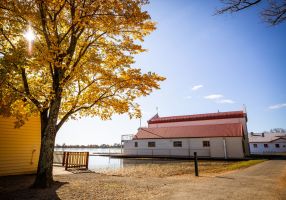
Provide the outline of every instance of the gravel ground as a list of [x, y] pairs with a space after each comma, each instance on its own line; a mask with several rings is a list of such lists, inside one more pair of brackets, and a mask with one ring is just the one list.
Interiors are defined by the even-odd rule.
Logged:
[[162, 194], [160, 190], [168, 181], [161, 178], [157, 179], [137, 179], [133, 177], [122, 177], [110, 176], [102, 174], [92, 173], [80, 173], [78, 174], [54, 176], [55, 183], [52, 188], [46, 189], [31, 189], [29, 188], [33, 181], [35, 176], [30, 175], [10, 177], [5, 179], [4, 177], [1, 178], [0, 199], [15, 199], [20, 200], [25, 199], [33, 200], [42, 199], [46, 200], [55, 199], [100, 199], [104, 200], [111, 199], [158, 199]]
[[[193, 185], [208, 184], [212, 183], [215, 178], [218, 174], [223, 175], [229, 167], [236, 163], [228, 162], [200, 161], [200, 177], [195, 177], [193, 173], [193, 164], [190, 162], [178, 162], [171, 164], [167, 164], [161, 165], [157, 164], [145, 165], [128, 168], [121, 170], [111, 171], [103, 173], [77, 173], [69, 175], [54, 175], [55, 183], [52, 188], [46, 189], [29, 189], [35, 177], [32, 175], [20, 176], [0, 177], [0, 199], [29, 199], [33, 200], [40, 199], [114, 199], [145, 199], [190, 199], [188, 195], [191, 194]], [[283, 189], [286, 185], [285, 181], [278, 182]], [[199, 191], [205, 193], [209, 193], [207, 186], [205, 191]], [[177, 197], [172, 195], [179, 193], [182, 195]], [[222, 185], [227, 188], [227, 184]], [[236, 175], [237, 171], [232, 172]], [[248, 187], [246, 184], [242, 187]], [[254, 180], [248, 180], [251, 182]]]

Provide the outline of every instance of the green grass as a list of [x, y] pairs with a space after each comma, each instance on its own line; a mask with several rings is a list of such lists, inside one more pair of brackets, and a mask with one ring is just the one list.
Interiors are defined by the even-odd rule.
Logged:
[[247, 167], [261, 163], [267, 160], [249, 160], [247, 161], [243, 161], [231, 164], [232, 165], [227, 166], [227, 169], [230, 170], [234, 170], [243, 168], [247, 168]]

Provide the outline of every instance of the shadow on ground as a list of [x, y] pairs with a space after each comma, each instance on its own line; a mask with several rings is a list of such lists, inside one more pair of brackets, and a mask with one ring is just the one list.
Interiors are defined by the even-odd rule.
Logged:
[[11, 200], [19, 200], [17, 199], [26, 200], [27, 199], [32, 200], [41, 199], [45, 200], [52, 199], [56, 200], [60, 199], [57, 194], [56, 191], [62, 186], [66, 184], [68, 184], [68, 182], [61, 182], [55, 181], [52, 187], [51, 188], [43, 189], [34, 189], [30, 187], [33, 183], [35, 179], [35, 175], [18, 175], [16, 176], [12, 176], [0, 177], [0, 199]]

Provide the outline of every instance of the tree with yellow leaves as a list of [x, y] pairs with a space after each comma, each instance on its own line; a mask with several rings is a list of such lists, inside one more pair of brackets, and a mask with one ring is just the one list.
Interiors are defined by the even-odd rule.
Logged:
[[142, 73], [140, 69], [130, 67], [134, 62], [134, 55], [144, 51], [139, 42], [143, 42], [144, 37], [149, 34], [156, 28], [147, 12], [141, 9], [149, 1], [145, 0], [1, 0], [0, 7], [0, 115], [16, 116], [19, 126], [25, 122], [31, 115], [40, 114], [41, 122], [41, 148], [37, 174], [34, 187], [50, 187], [53, 181], [52, 172], [53, 152], [56, 134], [65, 122], [71, 118], [75, 119], [81, 116], [97, 116], [103, 119], [108, 119], [115, 113], [121, 114], [127, 113], [132, 117], [137, 117], [141, 115], [139, 106], [134, 101], [137, 97], [145, 96], [151, 93], [153, 89], [159, 89], [159, 82], [165, 79], [154, 73]]

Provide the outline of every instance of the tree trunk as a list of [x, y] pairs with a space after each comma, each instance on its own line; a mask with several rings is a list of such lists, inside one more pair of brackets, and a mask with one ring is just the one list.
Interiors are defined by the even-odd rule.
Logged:
[[41, 113], [41, 147], [38, 165], [37, 174], [35, 181], [33, 185], [34, 188], [44, 188], [51, 187], [51, 186], [53, 182], [53, 156], [55, 140], [57, 131], [57, 126], [56, 128], [60, 103], [60, 99], [59, 101], [53, 103], [50, 108], [48, 111], [48, 109], [42, 112]]
[[52, 172], [53, 168], [53, 155], [55, 139], [55, 134], [51, 127], [50, 129], [45, 132], [47, 133], [43, 138], [42, 136], [40, 155], [38, 164], [37, 175], [36, 179], [34, 183], [34, 187], [39, 188], [44, 188], [49, 187], [52, 185], [53, 181], [53, 176]]

